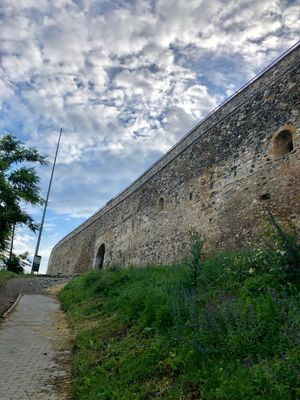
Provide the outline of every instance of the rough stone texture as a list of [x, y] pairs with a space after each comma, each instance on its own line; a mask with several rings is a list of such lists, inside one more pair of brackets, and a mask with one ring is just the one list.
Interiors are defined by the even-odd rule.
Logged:
[[[298, 46], [256, 80], [203, 121], [136, 181], [97, 213], [64, 238], [54, 247], [49, 262], [48, 273], [62, 272], [67, 273], [81, 272], [91, 268], [99, 263], [98, 251], [101, 244], [105, 244], [104, 266], [114, 263], [125, 265], [133, 264], [166, 263], [185, 258], [189, 231], [193, 228], [204, 233], [206, 239], [206, 249], [244, 247], [257, 238], [262, 227], [261, 212], [263, 205], [268, 204], [279, 220], [290, 221], [300, 228], [300, 94], [299, 87], [300, 65], [300, 47]], [[290, 130], [293, 138], [293, 150], [280, 157], [274, 157], [274, 143], [276, 134], [285, 129]], [[159, 210], [159, 199], [164, 198], [164, 210]]]
[[70, 399], [71, 375], [71, 344], [66, 321], [64, 315], [59, 309], [58, 301], [49, 296], [41, 295], [23, 295], [16, 308], [0, 326], [0, 400], [65, 400]]

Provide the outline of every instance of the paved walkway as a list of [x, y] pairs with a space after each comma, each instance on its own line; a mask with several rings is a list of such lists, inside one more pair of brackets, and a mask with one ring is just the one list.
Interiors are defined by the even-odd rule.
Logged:
[[53, 296], [35, 294], [22, 296], [16, 308], [0, 326], [0, 400], [63, 400], [70, 399], [71, 365], [71, 348], [70, 335], [64, 314], [59, 308], [59, 303]]
[[19, 278], [9, 279], [4, 286], [0, 288], [0, 315], [2, 315], [11, 305], [18, 296], [20, 292], [23, 294], [47, 294], [47, 289], [51, 287], [65, 283], [73, 277], [53, 276], [42, 276], [28, 277], [28, 275]]

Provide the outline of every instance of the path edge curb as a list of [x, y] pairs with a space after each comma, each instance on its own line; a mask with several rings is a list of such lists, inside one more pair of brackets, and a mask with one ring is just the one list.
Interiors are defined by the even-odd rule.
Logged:
[[5, 313], [1, 315], [1, 319], [4, 319], [11, 313], [18, 303], [22, 295], [20, 292], [17, 298], [14, 302]]

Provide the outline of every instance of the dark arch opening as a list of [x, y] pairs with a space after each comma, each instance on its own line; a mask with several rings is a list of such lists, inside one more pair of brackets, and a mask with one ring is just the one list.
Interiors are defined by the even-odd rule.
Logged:
[[95, 266], [96, 269], [100, 269], [103, 268], [105, 252], [105, 245], [106, 244], [102, 243], [99, 248], [97, 252]]
[[164, 210], [164, 199], [165, 198], [161, 197], [158, 202], [158, 211], [160, 211]]
[[280, 132], [279, 132], [277, 136], [275, 137], [274, 142], [274, 153], [275, 157], [279, 157], [285, 155], [289, 153], [294, 149], [293, 142], [292, 132], [288, 130], [284, 130]]

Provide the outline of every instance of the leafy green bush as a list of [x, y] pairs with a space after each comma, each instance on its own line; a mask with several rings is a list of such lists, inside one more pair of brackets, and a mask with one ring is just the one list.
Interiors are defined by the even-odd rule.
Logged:
[[271, 234], [272, 241], [274, 242], [275, 255], [277, 256], [277, 272], [280, 279], [293, 283], [300, 283], [300, 239], [299, 234], [294, 227], [290, 227], [290, 231], [288, 232], [284, 230], [270, 210], [269, 208], [266, 208], [267, 215], [271, 226], [273, 229], [273, 234]]
[[204, 240], [201, 234], [195, 231], [190, 231], [189, 236], [189, 247], [190, 245], [189, 258], [187, 264], [189, 268], [189, 280], [193, 288], [197, 289], [198, 285], [198, 281], [201, 274], [202, 261], [203, 255], [203, 250]]

